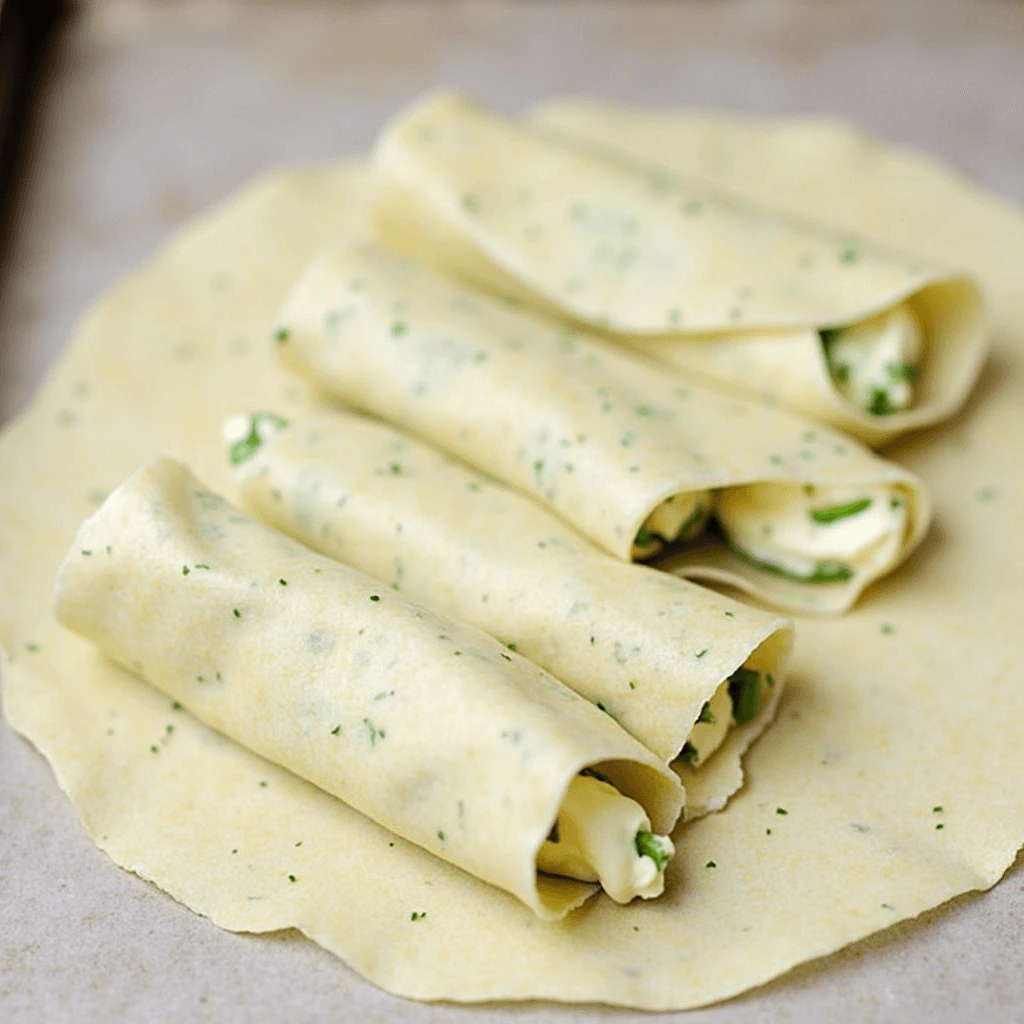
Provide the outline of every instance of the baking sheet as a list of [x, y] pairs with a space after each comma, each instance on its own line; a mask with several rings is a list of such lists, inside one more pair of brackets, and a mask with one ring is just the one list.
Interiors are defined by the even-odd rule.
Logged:
[[[1024, 19], [1019, 4], [953, 5], [922, 20], [919, 3], [864, 4], [834, 12], [822, 4], [737, 4], [357, 5], [103, 4], [68, 27], [46, 95], [0, 303], [0, 419], [21, 408], [86, 302], [115, 276], [149, 254], [172, 227], [267, 166], [321, 158], [366, 146], [383, 118], [418, 90], [449, 81], [506, 110], [529, 104], [554, 91], [588, 92], [624, 100], [728, 106], [757, 113], [806, 112], [846, 114], [866, 128], [942, 155], [1010, 198], [1024, 200], [1024, 127], [1016, 113], [1023, 104]], [[0, 732], [0, 873], [8, 881], [0, 895], [0, 1009], [4, 1019], [251, 1019], [267, 1013], [304, 1019], [575, 1020], [632, 1014], [547, 1006], [459, 1008], [404, 1004], [362, 982], [335, 959], [293, 934], [251, 939], [222, 933], [142, 882], [117, 870], [89, 844], [39, 756], [4, 726]], [[1024, 874], [1017, 868], [994, 890], [885, 933], [730, 1004], [686, 1015], [686, 1020], [955, 1020], [977, 1012], [1010, 1021], [1024, 999], [1024, 957], [1017, 936], [1024, 899]]]

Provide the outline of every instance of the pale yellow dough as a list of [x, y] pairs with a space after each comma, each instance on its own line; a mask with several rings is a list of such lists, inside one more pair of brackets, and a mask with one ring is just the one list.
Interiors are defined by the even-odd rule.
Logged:
[[713, 536], [661, 564], [697, 581], [712, 580], [745, 591], [782, 610], [834, 614], [849, 609], [867, 586], [899, 565], [923, 539], [930, 521], [931, 505], [925, 486], [903, 467], [879, 457], [849, 437], [762, 400], [742, 396], [688, 374], [675, 373], [635, 353], [505, 304], [377, 245], [343, 242], [328, 247], [302, 274], [279, 313], [275, 347], [283, 365], [332, 396], [399, 425], [540, 502], [612, 555], [626, 560], [637, 556], [637, 532], [669, 500], [742, 485], [775, 483], [819, 488], [822, 495], [847, 489], [886, 487], [903, 507], [887, 559], [851, 559], [851, 576], [828, 583], [795, 582], [751, 564]]
[[[682, 368], [778, 399], [876, 444], [912, 427], [940, 421], [960, 406], [975, 381], [990, 341], [983, 297], [969, 275], [874, 245], [867, 232], [838, 231], [812, 222], [801, 210], [788, 217], [728, 190], [724, 184], [693, 175], [662, 148], [662, 124], [639, 113], [583, 104], [545, 107], [530, 124], [490, 114], [459, 95], [441, 91], [416, 100], [384, 129], [373, 157], [381, 182], [375, 194], [375, 219], [382, 238], [390, 246], [465, 279], [608, 334]], [[840, 393], [829, 375], [818, 330], [858, 324], [904, 302], [927, 337], [918, 400], [913, 409], [892, 415], [872, 415]]]
[[[431, 612], [364, 574], [326, 558], [244, 514], [174, 460], [156, 458], [138, 469], [81, 525], [58, 572], [54, 604], [56, 620], [153, 685], [198, 720], [320, 787], [411, 842], [518, 897], [545, 920], [560, 919], [594, 893], [593, 885], [538, 874], [536, 857], [583, 768], [599, 770], [609, 778], [610, 818], [643, 819], [639, 828], [665, 833], [677, 822], [685, 796], [679, 781], [658, 759], [596, 708], [525, 658], [513, 656], [495, 639], [458, 621]], [[177, 751], [173, 724], [150, 750], [175, 766]], [[630, 843], [612, 845], [607, 859], [615, 865], [624, 844], [627, 863], [638, 859]], [[628, 903], [629, 885], [618, 884], [616, 898]], [[574, 877], [595, 882], [604, 873]]]
[[[54, 572], [79, 522], [137, 463], [159, 451], [187, 460], [213, 488], [229, 488], [229, 471], [215, 437], [223, 418], [240, 410], [266, 407], [292, 417], [311, 407], [301, 387], [273, 367], [267, 334], [275, 310], [303, 266], [332, 236], [363, 230], [364, 178], [351, 166], [269, 176], [182, 233], [155, 260], [99, 299], [31, 411], [0, 439], [0, 571], [5, 713], [50, 761], [90, 835], [117, 863], [139, 873], [223, 927], [256, 932], [295, 926], [388, 990], [423, 999], [552, 999], [680, 1009], [726, 998], [967, 890], [991, 887], [1011, 864], [1024, 836], [1024, 770], [1020, 560], [1024, 481], [1016, 470], [1024, 440], [1024, 296], [1017, 280], [1024, 257], [1024, 216], [919, 157], [884, 148], [839, 125], [747, 123], [724, 118], [679, 116], [670, 122], [706, 167], [765, 199], [966, 265], [978, 275], [993, 298], [998, 336], [992, 367], [961, 417], [945, 429], [890, 451], [923, 477], [935, 495], [940, 527], [911, 560], [842, 620], [803, 620], [779, 720], [747, 757], [748, 783], [725, 811], [678, 829], [664, 897], [622, 908], [599, 896], [562, 925], [541, 925], [521, 903], [393, 837], [335, 799], [212, 733], [54, 623], [48, 611]], [[186, 772], [150, 752], [171, 723]]]
[[[756, 718], [723, 737], [724, 745], [698, 772], [676, 759], [674, 765], [687, 786], [687, 818], [720, 808], [742, 782], [741, 756], [772, 719], [793, 637], [789, 622], [664, 573], [618, 561], [598, 551], [556, 517], [526, 498], [381, 422], [345, 412], [298, 419], [269, 440], [238, 471], [241, 502], [249, 511], [313, 548], [386, 582], [393, 590], [495, 635], [600, 707], [667, 763], [677, 758], [705, 704], [734, 671], [744, 664], [772, 679]], [[722, 724], [728, 724], [732, 708], [727, 689]], [[698, 747], [710, 754], [712, 746], [703, 739]]]

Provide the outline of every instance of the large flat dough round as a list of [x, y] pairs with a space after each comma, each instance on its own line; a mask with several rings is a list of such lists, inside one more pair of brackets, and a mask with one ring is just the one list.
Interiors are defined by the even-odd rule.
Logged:
[[861, 232], [973, 269], [991, 292], [999, 330], [995, 354], [967, 411], [945, 428], [911, 438], [890, 452], [923, 477], [936, 498], [938, 524], [915, 556], [841, 621], [801, 621], [791, 680], [776, 723], [749, 755], [747, 788], [724, 811], [681, 828], [665, 898], [621, 908], [600, 897], [559, 925], [544, 924], [516, 901], [385, 832], [336, 800], [200, 726], [156, 692], [53, 623], [49, 610], [53, 573], [79, 522], [132, 467], [158, 451], [186, 462], [215, 489], [228, 487], [228, 468], [215, 438], [224, 415], [261, 406], [297, 416], [314, 403], [273, 365], [268, 334], [274, 311], [304, 264], [334, 235], [364, 232], [365, 178], [358, 166], [271, 175], [178, 235], [154, 261], [100, 298], [30, 412], [0, 438], [0, 640], [4, 649], [4, 707], [9, 720], [46, 755], [92, 837], [113, 858], [225, 928], [259, 932], [295, 926], [390, 991], [421, 998], [466, 1000], [543, 998], [679, 1009], [719, 1000], [1002, 876], [1024, 838], [1024, 747], [1019, 740], [1024, 711], [1020, 515], [1024, 502], [1020, 455], [1024, 441], [1024, 294], [1016, 281], [1024, 258], [1024, 217], [918, 157], [881, 148], [836, 125], [763, 126], [705, 118], [679, 119], [679, 135], [729, 168], [729, 187], [772, 191], [762, 198], [839, 224], [853, 216]]

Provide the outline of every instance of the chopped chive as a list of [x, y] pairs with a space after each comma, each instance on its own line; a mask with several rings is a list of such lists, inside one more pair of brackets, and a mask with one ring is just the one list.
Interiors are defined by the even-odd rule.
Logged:
[[646, 856], [653, 860], [659, 872], [663, 870], [671, 856], [666, 849], [660, 837], [648, 831], [642, 830], [637, 832], [635, 839], [635, 848], [639, 856]]
[[920, 371], [917, 365], [903, 361], [895, 361], [887, 363], [885, 368], [888, 375], [894, 382], [912, 382], [918, 378]]
[[876, 387], [872, 389], [871, 396], [865, 411], [871, 414], [881, 416], [890, 415], [899, 411], [892, 403], [889, 392], [881, 388]]
[[730, 676], [728, 689], [733, 705], [733, 716], [738, 725], [742, 725], [753, 720], [760, 711], [760, 676], [757, 671], [744, 667], [740, 667]]
[[863, 498], [840, 505], [812, 509], [809, 513], [811, 519], [815, 522], [821, 524], [828, 524], [857, 515], [871, 507], [873, 503], [872, 498]]

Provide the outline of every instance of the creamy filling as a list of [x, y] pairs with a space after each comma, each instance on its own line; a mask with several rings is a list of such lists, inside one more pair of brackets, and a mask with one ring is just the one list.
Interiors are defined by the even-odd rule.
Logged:
[[872, 415], [886, 415], [910, 408], [915, 400], [914, 384], [920, 373], [920, 362], [923, 350], [923, 334], [919, 320], [906, 303], [900, 303], [888, 311], [848, 327], [825, 330], [821, 333], [827, 364], [834, 384], [841, 395], [858, 408]]
[[647, 558], [654, 554], [666, 544], [689, 539], [699, 534], [705, 526], [712, 505], [710, 491], [695, 491], [674, 495], [663, 502], [650, 514], [639, 529], [633, 543], [632, 558]]
[[731, 550], [760, 569], [798, 582], [817, 583], [843, 582], [858, 576], [876, 576], [895, 561], [903, 545], [908, 520], [905, 501], [894, 487], [884, 485], [820, 487], [781, 483], [760, 483], [719, 491], [714, 511]]
[[680, 759], [689, 766], [697, 768], [707, 761], [722, 744], [733, 727], [745, 724], [758, 716], [767, 701], [766, 687], [770, 689], [774, 682], [770, 674], [762, 675], [754, 669], [743, 666], [737, 670], [717, 688], [714, 694], [704, 705], [680, 753]]
[[640, 805], [623, 795], [597, 772], [586, 770], [572, 780], [551, 832], [538, 853], [537, 866], [543, 872], [600, 884], [615, 902], [625, 904], [638, 896], [647, 899], [659, 896], [664, 891], [664, 867], [675, 852], [671, 838], [652, 833], [650, 820]]

